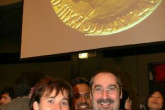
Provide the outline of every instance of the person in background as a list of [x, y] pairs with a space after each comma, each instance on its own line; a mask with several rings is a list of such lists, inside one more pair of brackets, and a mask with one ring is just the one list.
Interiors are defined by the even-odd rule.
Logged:
[[71, 84], [74, 92], [73, 98], [73, 102], [72, 107], [73, 105], [73, 110], [84, 110], [91, 109], [92, 107], [92, 105], [90, 95], [90, 87], [89, 80], [85, 79], [87, 78], [81, 77], [77, 77], [79, 78], [75, 78], [72, 82]]
[[122, 97], [120, 101], [120, 110], [132, 110], [132, 106], [131, 108], [132, 105], [132, 102], [129, 96], [129, 94], [126, 90], [122, 89]]
[[73, 93], [72, 92], [72, 88], [66, 81], [58, 79], [55, 79], [48, 77], [46, 78], [45, 78], [40, 81], [34, 86], [34, 90], [31, 98], [29, 106], [30, 106], [30, 110], [70, 110], [72, 97]]
[[6, 104], [0, 106], [0, 110], [29, 110], [29, 106], [30, 96], [29, 94], [32, 94], [29, 92], [32, 92], [31, 89], [37, 81], [41, 75], [40, 73], [38, 77], [36, 73], [24, 73], [22, 74], [17, 78], [15, 83], [13, 87], [14, 87], [14, 91], [15, 91], [16, 98], [14, 99], [10, 102]]
[[165, 110], [165, 95], [162, 89], [156, 89], [152, 91], [149, 95], [146, 102], [146, 110]]
[[10, 102], [11, 100], [15, 98], [14, 89], [13, 87], [5, 87], [0, 93], [1, 97], [0, 95], [1, 99], [0, 97], [0, 106], [2, 104], [6, 104]]
[[101, 71], [103, 72], [98, 72], [95, 74], [94, 75], [91, 79], [90, 83], [91, 89], [92, 90], [91, 93], [92, 102], [93, 110], [119, 110], [120, 102], [120, 100], [122, 96], [122, 91], [121, 89], [122, 87], [120, 79], [114, 74], [111, 72]]

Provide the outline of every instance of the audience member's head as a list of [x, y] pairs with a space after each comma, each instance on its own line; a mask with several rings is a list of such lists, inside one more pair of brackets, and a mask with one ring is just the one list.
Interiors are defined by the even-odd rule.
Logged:
[[165, 110], [165, 95], [162, 89], [156, 89], [151, 92], [150, 93], [147, 99], [146, 104], [146, 109], [149, 110]]
[[71, 106], [72, 91], [72, 87], [66, 82], [63, 80], [57, 79], [55, 80], [51, 78], [46, 77], [48, 78], [45, 78], [40, 81], [34, 86], [34, 90], [30, 101], [30, 110], [69, 110]]
[[122, 93], [122, 97], [120, 101], [120, 109], [123, 110], [131, 110], [132, 108], [132, 106], [131, 108], [132, 104], [131, 100], [129, 96], [129, 93], [125, 90], [123, 88]]
[[1, 91], [0, 96], [1, 94], [0, 98], [1, 96], [0, 101], [1, 104], [6, 104], [10, 102], [11, 100], [15, 98], [14, 89], [13, 87], [6, 87]]
[[106, 72], [102, 71], [104, 72], [99, 72], [94, 75], [91, 79], [90, 86], [91, 84], [92, 93], [91, 91], [92, 101], [93, 109], [96, 110], [119, 110], [120, 102], [120, 100], [122, 96], [121, 86], [121, 82], [119, 78], [117, 76], [110, 72]]
[[84, 110], [91, 109], [92, 107], [90, 95], [90, 89], [89, 80], [86, 80], [88, 79], [81, 77], [77, 77], [79, 78], [75, 78], [72, 82], [72, 85], [74, 93], [73, 99], [73, 103], [72, 106], [73, 104], [73, 109], [76, 110]]
[[14, 88], [16, 97], [18, 97], [29, 96], [29, 95], [31, 91], [31, 89], [34, 85], [42, 76], [42, 74], [38, 73], [26, 72], [28, 73], [24, 73], [19, 76], [16, 80], [15, 85], [14, 83]]

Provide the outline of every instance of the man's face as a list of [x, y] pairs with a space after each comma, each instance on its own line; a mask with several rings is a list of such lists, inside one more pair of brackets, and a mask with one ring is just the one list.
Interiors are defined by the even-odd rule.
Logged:
[[82, 110], [91, 109], [91, 104], [90, 91], [90, 87], [86, 84], [78, 84], [73, 87], [74, 93], [73, 106], [75, 110]]
[[33, 104], [33, 106], [34, 110], [69, 110], [69, 108], [68, 95], [66, 91], [63, 92], [63, 95], [60, 91], [59, 93], [56, 97], [55, 95], [56, 93], [55, 89], [50, 95], [47, 95], [47, 92], [45, 93], [44, 94], [41, 98], [39, 103], [35, 101]]
[[156, 92], [150, 96], [148, 100], [148, 107], [151, 109], [162, 109], [163, 105], [163, 98], [161, 94], [159, 93], [161, 92]]
[[10, 102], [11, 100], [11, 98], [8, 93], [5, 93], [1, 95], [1, 99], [0, 103], [2, 104], [6, 104]]
[[96, 75], [93, 80], [92, 90], [91, 97], [92, 95], [92, 99], [93, 109], [96, 110], [119, 110], [120, 100], [122, 93], [121, 95], [119, 87], [117, 83], [117, 79], [113, 74], [107, 73], [100, 73]]

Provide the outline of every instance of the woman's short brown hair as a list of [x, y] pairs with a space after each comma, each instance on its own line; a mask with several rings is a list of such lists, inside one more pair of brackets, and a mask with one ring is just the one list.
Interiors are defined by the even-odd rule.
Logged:
[[63, 95], [65, 90], [66, 91], [68, 96], [69, 106], [70, 108], [71, 106], [72, 101], [72, 96], [73, 92], [72, 91], [72, 87], [65, 81], [61, 79], [55, 79], [48, 77], [47, 77], [43, 79], [42, 80], [35, 84], [33, 94], [30, 100], [29, 107], [30, 105], [30, 110], [34, 110], [33, 108], [33, 104], [36, 100], [39, 104], [40, 102], [40, 100], [42, 96], [43, 96], [45, 92], [49, 95], [54, 91], [52, 90], [56, 90], [56, 92], [55, 96], [57, 96], [59, 93], [60, 91]]

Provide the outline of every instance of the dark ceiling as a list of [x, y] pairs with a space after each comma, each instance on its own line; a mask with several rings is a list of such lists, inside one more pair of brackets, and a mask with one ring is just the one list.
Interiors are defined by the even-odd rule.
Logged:
[[22, 2], [17, 2], [17, 3], [5, 5], [1, 5], [0, 3], [0, 61], [9, 61], [14, 59], [19, 59], [20, 52], [21, 36], [22, 18]]
[[0, 6], [0, 37], [13, 37], [18, 36], [16, 37], [20, 36], [21, 32], [22, 18], [22, 4], [20, 1], [19, 3], [13, 4], [2, 6]]

